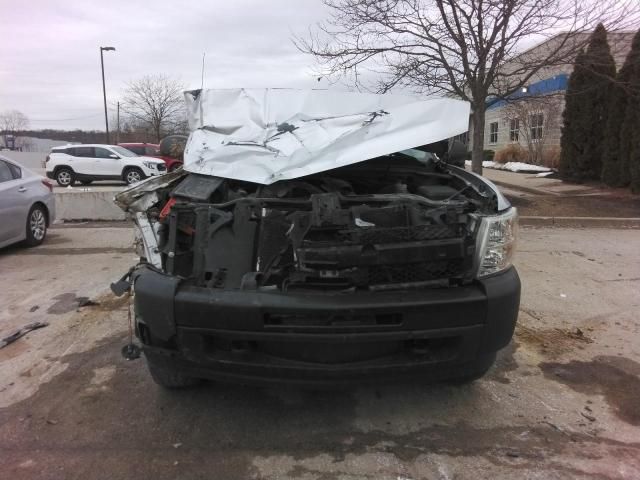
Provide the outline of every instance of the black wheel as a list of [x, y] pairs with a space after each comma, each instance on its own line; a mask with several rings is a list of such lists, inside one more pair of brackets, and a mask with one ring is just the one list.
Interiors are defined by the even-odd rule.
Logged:
[[483, 377], [495, 363], [496, 357], [495, 351], [494, 353], [481, 356], [475, 360], [462, 365], [456, 368], [456, 369], [449, 380], [450, 383], [461, 385], [471, 383]]
[[47, 231], [47, 213], [45, 209], [42, 205], [34, 205], [30, 210], [27, 217], [26, 228], [26, 238], [25, 243], [29, 246], [36, 246], [41, 244], [45, 239]]
[[79, 182], [83, 185], [91, 185], [93, 182], [93, 180], [82, 180]]
[[129, 168], [124, 171], [123, 176], [124, 181], [129, 185], [131, 185], [140, 181], [146, 177], [141, 170], [137, 168]]
[[63, 187], [72, 186], [75, 182], [75, 175], [73, 171], [69, 168], [61, 168], [56, 171], [56, 180], [59, 185]]
[[147, 359], [147, 365], [152, 378], [155, 383], [165, 388], [172, 389], [185, 388], [194, 386], [200, 383], [200, 379], [187, 376], [170, 367], [157, 365]]

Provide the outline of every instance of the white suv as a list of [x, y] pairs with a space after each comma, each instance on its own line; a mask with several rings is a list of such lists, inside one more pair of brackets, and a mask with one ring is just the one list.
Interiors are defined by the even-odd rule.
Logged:
[[87, 145], [83, 144], [57, 147], [53, 147], [45, 162], [46, 174], [48, 178], [55, 179], [60, 186], [69, 186], [74, 184], [76, 180], [87, 186], [94, 180], [119, 180], [131, 185], [147, 177], [166, 173], [166, 166], [164, 161], [153, 157], [139, 156], [123, 147], [97, 144]]

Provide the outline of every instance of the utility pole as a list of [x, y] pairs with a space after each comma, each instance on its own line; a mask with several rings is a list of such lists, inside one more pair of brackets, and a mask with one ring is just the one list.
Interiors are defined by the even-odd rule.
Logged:
[[120, 103], [118, 100], [117, 105], [117, 125], [116, 142], [117, 144], [120, 143], [120, 137], [119, 139], [120, 131]]
[[201, 90], [203, 89], [204, 85], [204, 76], [205, 64], [205, 60], [206, 52], [203, 52], [202, 62], [201, 79]]
[[108, 117], [107, 109], [106, 92], [104, 70], [103, 51], [115, 51], [115, 47], [99, 47], [100, 49], [101, 68], [102, 76], [103, 93], [104, 109], [105, 118], [106, 136], [106, 144], [110, 144], [109, 134]]

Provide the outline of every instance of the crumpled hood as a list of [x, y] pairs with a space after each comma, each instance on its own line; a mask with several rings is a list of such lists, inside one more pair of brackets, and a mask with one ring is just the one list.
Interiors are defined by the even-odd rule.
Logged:
[[318, 90], [268, 89], [212, 89], [185, 92], [191, 134], [184, 152], [184, 169], [190, 172], [265, 184], [305, 176], [446, 139], [468, 130], [469, 103], [457, 100], [442, 98], [421, 99], [409, 96], [369, 94]]

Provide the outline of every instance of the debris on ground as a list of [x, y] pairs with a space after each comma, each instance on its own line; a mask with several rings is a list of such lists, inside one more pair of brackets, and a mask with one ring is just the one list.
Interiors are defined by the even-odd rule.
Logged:
[[553, 328], [551, 329], [535, 329], [519, 323], [516, 328], [516, 336], [519, 341], [536, 347], [544, 354], [550, 356], [555, 356], [560, 355], [573, 348], [578, 348], [579, 343], [593, 343], [593, 339], [587, 336], [581, 328], [576, 327], [572, 329]]
[[14, 342], [31, 331], [37, 329], [45, 327], [49, 325], [48, 323], [44, 322], [34, 322], [29, 324], [28, 324], [9, 335], [5, 337], [0, 340], [0, 348], [3, 348], [9, 344]]
[[583, 412], [581, 412], [581, 415], [585, 418], [591, 422], [595, 422], [596, 420], [596, 418], [590, 415]]
[[87, 297], [79, 297], [77, 298], [78, 302], [78, 306], [81, 307], [92, 306], [96, 306], [100, 305], [100, 302], [97, 302], [92, 300]]
[[569, 337], [574, 339], [583, 341], [587, 343], [591, 343], [594, 341], [593, 340], [587, 337], [581, 329], [576, 327], [575, 330], [565, 331], [567, 332], [565, 334]]

